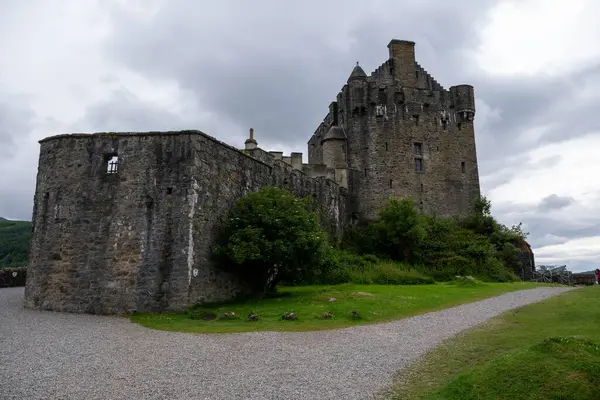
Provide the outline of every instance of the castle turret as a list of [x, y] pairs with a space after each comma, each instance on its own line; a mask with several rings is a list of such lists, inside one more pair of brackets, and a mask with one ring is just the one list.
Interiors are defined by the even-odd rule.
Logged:
[[404, 85], [410, 87], [416, 87], [418, 78], [417, 73], [415, 54], [415, 42], [403, 40], [393, 39], [388, 45], [389, 53], [389, 57], [393, 64], [393, 72], [395, 79], [399, 81]]
[[470, 85], [464, 84], [451, 87], [450, 89], [452, 105], [453, 105], [456, 113], [457, 120], [464, 121], [471, 121], [474, 119], [475, 111], [475, 105], [474, 88]]
[[368, 90], [367, 75], [357, 62], [357, 63], [347, 81], [349, 89], [350, 108], [352, 116], [366, 115], [367, 111], [367, 100]]
[[325, 136], [323, 138], [321, 142], [323, 150], [323, 163], [330, 168], [347, 168], [346, 149], [347, 140], [345, 132], [343, 128], [339, 126], [332, 126]]

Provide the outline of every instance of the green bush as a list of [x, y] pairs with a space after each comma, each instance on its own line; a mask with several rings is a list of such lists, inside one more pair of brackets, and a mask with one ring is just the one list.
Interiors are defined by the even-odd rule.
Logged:
[[274, 187], [265, 187], [242, 198], [238, 201], [228, 217], [215, 250], [214, 255], [224, 269], [237, 273], [256, 291], [269, 292], [275, 290], [277, 284], [282, 281], [292, 283], [308, 281], [322, 262], [327, 246], [327, 235], [320, 227], [317, 214], [312, 209], [311, 202], [307, 199], [299, 199], [287, 190]]
[[421, 273], [407, 265], [390, 262], [385, 262], [371, 265], [370, 268], [362, 270], [355, 270], [350, 273], [351, 277], [353, 283], [362, 284], [400, 285], [409, 285], [430, 284], [435, 283], [434, 279]]
[[411, 199], [391, 200], [385, 208], [379, 212], [380, 220], [367, 226], [350, 230], [342, 242], [344, 247], [362, 254], [373, 253], [380, 257], [414, 265], [421, 264], [425, 266], [421, 271], [439, 281], [451, 281], [457, 276], [473, 275], [488, 281], [505, 282], [519, 280], [514, 272], [520, 270], [519, 251], [515, 244], [526, 236], [519, 225], [509, 228], [497, 222], [491, 215], [491, 204], [484, 196], [474, 201], [471, 214], [463, 218], [440, 218], [418, 214]]

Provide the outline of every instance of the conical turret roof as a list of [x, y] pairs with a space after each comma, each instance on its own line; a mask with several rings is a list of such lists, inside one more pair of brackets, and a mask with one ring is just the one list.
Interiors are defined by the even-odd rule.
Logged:
[[360, 66], [358, 62], [357, 63], [352, 72], [348, 80], [348, 81], [356, 79], [365, 79], [367, 78], [367, 74], [365, 72]]
[[332, 126], [327, 133], [323, 138], [321, 142], [322, 142], [330, 140], [346, 140], [347, 137], [343, 128], [339, 126]]

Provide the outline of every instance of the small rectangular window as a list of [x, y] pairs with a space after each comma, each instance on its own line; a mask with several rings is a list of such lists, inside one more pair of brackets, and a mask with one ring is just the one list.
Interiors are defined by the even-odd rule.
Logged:
[[418, 172], [423, 172], [423, 162], [422, 158], [416, 158], [414, 159], [415, 163], [415, 171]]
[[417, 70], [416, 69], [415, 74], [416, 79], [419, 79], [419, 71]]
[[385, 142], [385, 150], [388, 151], [388, 142]]
[[466, 167], [465, 162], [461, 162], [461, 167], [462, 173], [465, 173], [466, 171]]
[[118, 161], [119, 163], [118, 156], [115, 154], [108, 154], [110, 155], [105, 155], [106, 171], [107, 174], [116, 174], [118, 169]]
[[446, 130], [447, 129], [447, 125], [448, 121], [446, 119], [442, 119], [442, 122], [443, 130]]
[[422, 155], [423, 153], [423, 148], [422, 143], [418, 143], [416, 141], [413, 145], [414, 153], [416, 155]]
[[393, 182], [391, 178], [389, 181], [389, 187], [392, 188], [393, 184]]
[[419, 115], [413, 115], [413, 118], [415, 122], [415, 125], [419, 125]]

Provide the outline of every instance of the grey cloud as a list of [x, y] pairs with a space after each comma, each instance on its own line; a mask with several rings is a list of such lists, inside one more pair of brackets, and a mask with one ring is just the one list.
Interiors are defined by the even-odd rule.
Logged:
[[[406, 2], [382, 1], [368, 7], [363, 3], [333, 2], [319, 3], [320, 12], [315, 14], [310, 1], [300, 6], [269, 2], [260, 8], [250, 4], [233, 8], [222, 5], [208, 7], [187, 2], [170, 3], [150, 21], [143, 22], [122, 11], [114, 11], [114, 34], [107, 50], [115, 60], [148, 76], [173, 79], [183, 87], [194, 92], [202, 106], [237, 123], [240, 129], [255, 128], [258, 138], [303, 150], [310, 136], [327, 112], [327, 106], [335, 97], [358, 59], [369, 70], [373, 70], [387, 59], [387, 42], [396, 37], [416, 40], [423, 49], [421, 61], [434, 72], [443, 66], [437, 61], [453, 57], [476, 37], [472, 22], [492, 5], [492, 1], [472, 1], [460, 8], [432, 1], [420, 2], [412, 1]], [[385, 21], [388, 16], [402, 15], [402, 24], [396, 18]], [[202, 12], [194, 12], [195, 7], [202, 8]]]
[[0, 155], [4, 156], [12, 153], [16, 149], [17, 143], [17, 139], [29, 135], [33, 128], [36, 115], [29, 105], [25, 96], [9, 95], [2, 96], [0, 92]]
[[73, 131], [150, 131], [188, 129], [192, 128], [186, 125], [182, 118], [166, 110], [160, 108], [153, 104], [146, 103], [142, 100], [126, 89], [123, 88], [118, 90], [113, 91], [111, 96], [107, 100], [90, 105], [86, 110], [84, 117], [72, 126]]
[[538, 205], [537, 209], [541, 212], [556, 210], [564, 208], [574, 203], [575, 201], [573, 197], [567, 196], [559, 196], [555, 194], [552, 194], [542, 199]]

